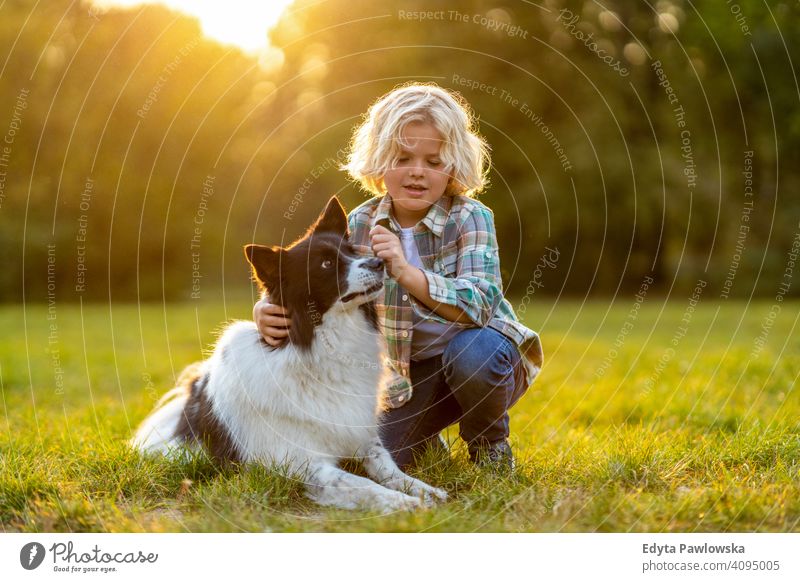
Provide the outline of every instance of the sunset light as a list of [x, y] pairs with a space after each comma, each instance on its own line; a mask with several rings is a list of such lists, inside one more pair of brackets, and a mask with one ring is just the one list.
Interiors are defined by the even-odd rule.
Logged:
[[293, 0], [272, 0], [261, 2], [249, 0], [167, 0], [150, 1], [145, 0], [92, 0], [98, 8], [131, 7], [146, 4], [159, 3], [169, 8], [197, 18], [205, 35], [223, 44], [234, 45], [251, 54], [261, 54], [268, 46], [267, 31], [277, 23], [285, 9], [291, 4]]

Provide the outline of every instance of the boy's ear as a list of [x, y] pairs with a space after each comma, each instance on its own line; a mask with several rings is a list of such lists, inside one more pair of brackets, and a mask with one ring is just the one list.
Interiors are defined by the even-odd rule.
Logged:
[[281, 256], [283, 251], [280, 247], [268, 247], [261, 245], [249, 244], [244, 247], [245, 256], [252, 267], [254, 276], [260, 287], [262, 288], [275, 289], [279, 282], [279, 276]]
[[322, 231], [333, 232], [343, 236], [347, 236], [348, 224], [346, 212], [337, 197], [333, 195], [327, 204], [325, 209], [310, 230], [317, 232], [324, 232]]

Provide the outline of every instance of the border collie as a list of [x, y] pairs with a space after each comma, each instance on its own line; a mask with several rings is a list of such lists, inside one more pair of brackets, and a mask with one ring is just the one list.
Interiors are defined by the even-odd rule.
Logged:
[[[309, 498], [322, 505], [349, 509], [364, 508], [386, 511], [419, 508], [447, 498], [445, 492], [402, 473], [378, 438], [377, 415], [381, 405], [385, 355], [374, 302], [383, 291], [384, 268], [381, 259], [358, 257], [348, 239], [346, 213], [335, 196], [306, 235], [287, 248], [248, 245], [243, 248], [262, 293], [268, 293], [272, 302], [289, 308], [291, 320], [289, 341], [274, 349], [262, 339], [253, 321], [238, 321], [226, 326], [209, 359], [186, 368], [178, 381], [178, 386], [163, 397], [156, 410], [142, 423], [131, 443], [145, 453], [169, 454], [183, 447], [203, 447], [218, 462], [258, 463], [288, 468], [290, 474], [304, 479]], [[344, 457], [361, 460], [369, 479], [344, 471], [337, 464]]]

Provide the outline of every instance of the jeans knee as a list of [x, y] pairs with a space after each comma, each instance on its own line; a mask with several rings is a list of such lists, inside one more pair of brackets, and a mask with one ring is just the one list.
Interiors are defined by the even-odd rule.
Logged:
[[513, 382], [513, 364], [509, 355], [509, 348], [515, 349], [503, 335], [491, 328], [470, 328], [455, 335], [443, 353], [443, 365], [446, 380], [452, 391], [465, 387], [477, 388], [482, 387], [488, 392], [509, 381]]

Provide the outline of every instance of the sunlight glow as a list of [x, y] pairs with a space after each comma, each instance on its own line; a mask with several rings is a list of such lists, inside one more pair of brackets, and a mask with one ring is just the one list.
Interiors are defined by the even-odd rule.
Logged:
[[281, 15], [294, 0], [91, 0], [100, 9], [117, 7], [124, 8], [147, 4], [159, 3], [169, 8], [197, 18], [205, 35], [223, 44], [234, 45], [253, 55], [263, 54], [269, 47], [267, 31], [277, 23]]

